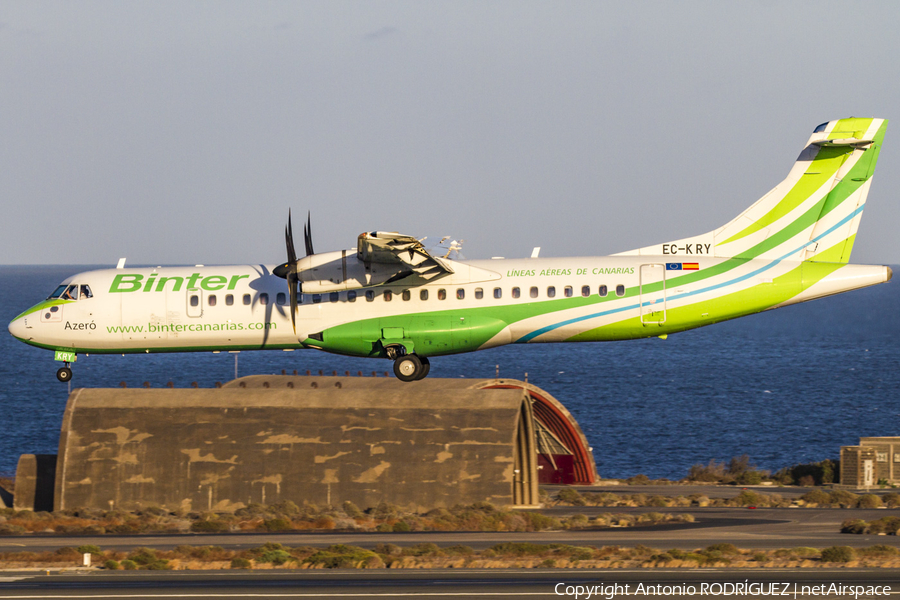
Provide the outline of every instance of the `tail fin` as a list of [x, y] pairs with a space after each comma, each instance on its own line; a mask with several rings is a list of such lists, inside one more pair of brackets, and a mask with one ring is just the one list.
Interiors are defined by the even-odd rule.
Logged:
[[624, 253], [647, 255], [692, 255], [726, 257], [807, 260], [848, 263], [887, 124], [886, 119], [850, 118], [823, 123], [816, 128], [786, 179], [728, 224], [706, 234]]

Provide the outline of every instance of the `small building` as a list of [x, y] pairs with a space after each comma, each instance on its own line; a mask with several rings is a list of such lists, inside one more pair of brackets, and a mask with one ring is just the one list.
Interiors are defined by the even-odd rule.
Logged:
[[578, 425], [561, 404], [536, 386], [514, 380], [460, 380], [434, 379], [405, 383], [389, 378], [260, 375], [241, 378], [218, 389], [77, 389], [70, 395], [63, 419], [58, 456], [24, 455], [20, 460], [15, 499], [17, 508], [71, 509], [84, 507], [133, 510], [153, 506], [186, 511], [232, 511], [252, 503], [271, 504], [287, 500], [300, 504], [337, 505], [348, 500], [365, 509], [383, 502], [423, 509], [485, 501], [502, 506], [529, 507], [538, 504], [539, 472], [555, 482], [592, 483], [597, 479], [593, 456]]
[[876, 449], [871, 447], [857, 446], [845, 446], [841, 448], [840, 461], [840, 486], [851, 488], [868, 488], [876, 485], [875, 472]]
[[860, 446], [875, 449], [875, 472], [874, 476], [876, 481], [884, 480], [891, 484], [900, 484], [900, 437], [862, 437], [860, 440]]

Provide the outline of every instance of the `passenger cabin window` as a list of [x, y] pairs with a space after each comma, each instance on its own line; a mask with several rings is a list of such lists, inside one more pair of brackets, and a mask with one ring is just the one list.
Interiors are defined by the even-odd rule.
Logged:
[[602, 297], [606, 297], [608, 293], [608, 289], [606, 285], [601, 285], [599, 288], [599, 296]]
[[585, 284], [582, 288], [581, 293], [583, 297], [589, 297], [591, 293], [591, 291], [590, 286], [586, 285]]
[[330, 302], [335, 303], [339, 301], [339, 292], [331, 292], [330, 295]]
[[548, 286], [547, 290], [547, 294], [548, 298], [552, 298], [555, 297], [556, 293], [555, 286]]
[[375, 294], [373, 290], [367, 290], [365, 294], [366, 298], [367, 301], [370, 302], [374, 301]]
[[383, 293], [383, 297], [384, 301], [389, 302], [392, 300], [392, 294], [391, 290], [385, 290]]
[[465, 290], [462, 288], [458, 288], [456, 292], [456, 296], [458, 300], [463, 300], [465, 297]]
[[519, 287], [513, 287], [511, 291], [511, 294], [513, 298], [520, 298], [521, 294], [521, 291]]
[[277, 294], [276, 299], [276, 303], [281, 306], [284, 306], [286, 303], [286, 294], [281, 292]]
[[496, 287], [493, 291], [493, 295], [495, 299], [501, 299], [502, 297], [502, 290], [500, 287]]
[[573, 288], [572, 286], [565, 286], [564, 291], [565, 298], [566, 297], [573, 297], [574, 293]]
[[483, 289], [481, 288], [476, 288], [474, 292], [475, 298], [478, 299], [482, 299], [483, 297]]
[[246, 305], [250, 305], [251, 303], [251, 295], [249, 294], [244, 294], [242, 300], [243, 304]]
[[260, 304], [263, 305], [268, 305], [269, 303], [269, 297], [267, 293], [261, 293], [259, 298], [260, 300]]
[[225, 298], [225, 304], [228, 306], [232, 306], [234, 303], [234, 297], [232, 294], [228, 294]]
[[193, 293], [190, 297], [190, 305], [191, 307], [195, 307], [199, 306], [199, 296]]
[[428, 300], [429, 294], [428, 289], [424, 289], [420, 291], [420, 300], [424, 301]]
[[620, 284], [616, 286], [616, 295], [620, 297], [625, 295], [625, 286], [621, 284]]
[[530, 290], [530, 297], [533, 298], [537, 298], [539, 293], [537, 287], [531, 287]]
[[347, 298], [348, 302], [354, 302], [356, 301], [357, 293], [355, 290], [351, 290], [347, 292]]
[[411, 298], [411, 294], [410, 290], [403, 290], [401, 296], [403, 301], [409, 301]]
[[208, 296], [208, 305], [212, 307], [212, 306], [216, 306], [217, 302], [217, 298], [216, 295], [212, 294]]
[[80, 299], [87, 299], [92, 298], [92, 293], [90, 287], [87, 285], [80, 285]]
[[322, 298], [322, 294], [313, 294], [312, 296], [312, 300], [314, 304], [322, 303], [321, 302]]
[[437, 294], [438, 300], [445, 300], [446, 298], [446, 290], [442, 288], [443, 289], [439, 289]]

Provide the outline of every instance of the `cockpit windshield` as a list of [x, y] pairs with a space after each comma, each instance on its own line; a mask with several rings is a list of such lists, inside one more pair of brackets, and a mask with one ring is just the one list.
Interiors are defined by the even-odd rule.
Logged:
[[47, 299], [55, 299], [60, 298], [67, 288], [67, 285], [59, 285], [54, 291]]
[[80, 285], [76, 284], [66, 285], [65, 284], [57, 287], [54, 291], [48, 298], [48, 300], [53, 299], [74, 300], [83, 299], [81, 300], [92, 298], [93, 294], [89, 286], [84, 284]]

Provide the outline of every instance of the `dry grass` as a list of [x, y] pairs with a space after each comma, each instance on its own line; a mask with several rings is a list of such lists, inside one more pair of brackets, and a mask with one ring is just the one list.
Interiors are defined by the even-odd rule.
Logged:
[[[579, 546], [522, 542], [499, 544], [479, 552], [465, 546], [439, 546], [429, 542], [403, 548], [392, 544], [380, 544], [371, 549], [340, 544], [322, 548], [290, 547], [272, 543], [248, 550], [229, 550], [213, 546], [182, 546], [166, 551], [140, 547], [128, 553], [94, 548], [92, 552], [95, 568], [111, 569], [130, 568], [145, 570], [239, 569], [406, 568], [664, 568], [734, 567], [739, 568], [786, 568], [805, 567], [900, 568], [900, 553], [893, 547], [881, 545], [848, 551], [840, 547], [820, 549], [803, 547], [764, 551], [740, 549], [730, 544], [719, 544], [687, 551], [679, 549], [662, 550], [640, 546], [634, 548]], [[0, 569], [39, 568], [65, 569], [81, 566], [83, 548], [66, 547], [55, 551], [0, 553]]]

